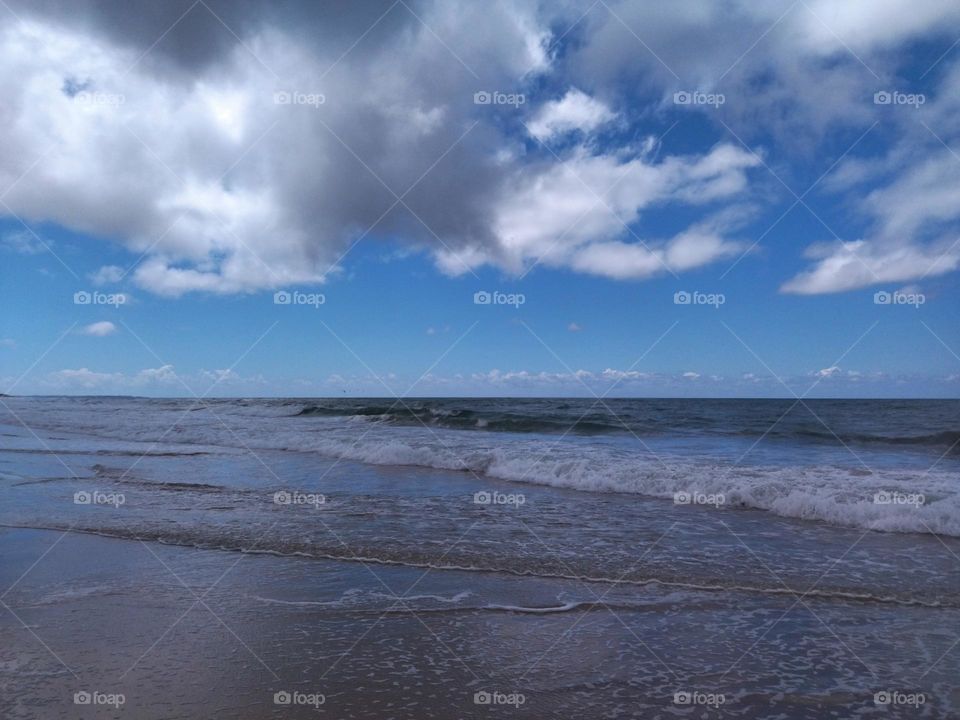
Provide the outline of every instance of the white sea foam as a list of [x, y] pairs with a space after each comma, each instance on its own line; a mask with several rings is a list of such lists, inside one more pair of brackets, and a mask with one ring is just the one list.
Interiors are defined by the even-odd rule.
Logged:
[[[539, 484], [582, 491], [626, 493], [673, 499], [677, 493], [698, 493], [723, 497], [722, 507], [761, 509], [785, 517], [824, 521], [836, 525], [890, 532], [914, 532], [960, 536], [960, 497], [956, 493], [957, 479], [952, 473], [878, 469], [873, 471], [831, 466], [777, 467], [737, 466], [731, 464], [682, 461], [623, 455], [605, 447], [580, 446], [562, 451], [548, 443], [524, 442], [508, 448], [470, 449], [460, 453], [439, 444], [414, 444], [398, 441], [350, 442], [330, 439], [311, 443], [307, 449], [339, 458], [380, 465], [414, 466], [464, 471], [512, 482]], [[923, 504], [878, 503], [876, 499], [878, 492], [923, 495]]]
[[392, 604], [400, 608], [404, 607], [404, 603], [431, 601], [444, 604], [454, 605], [460, 603], [472, 595], [472, 591], [466, 590], [449, 597], [435, 594], [425, 594], [393, 596], [385, 593], [375, 592], [365, 593], [356, 588], [344, 592], [340, 598], [327, 601], [307, 601], [287, 600], [256, 595], [246, 596], [261, 603], [299, 607], [353, 608], [369, 603], [372, 599], [381, 604], [384, 600], [388, 601], [388, 607]]

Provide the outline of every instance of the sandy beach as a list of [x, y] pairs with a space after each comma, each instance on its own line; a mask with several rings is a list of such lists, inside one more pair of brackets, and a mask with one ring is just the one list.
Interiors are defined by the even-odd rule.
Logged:
[[[5, 561], [0, 579], [7, 587], [45, 551], [47, 557], [3, 599], [9, 608], [0, 624], [3, 712], [9, 718], [306, 718], [488, 718], [494, 713], [521, 718], [572, 717], [685, 717], [673, 696], [718, 681], [727, 692], [722, 705], [712, 709], [724, 717], [762, 717], [769, 711], [791, 718], [848, 717], [851, 707], [871, 707], [873, 698], [856, 689], [866, 684], [883, 688], [867, 668], [898, 669], [906, 677], [931, 655], [948, 649], [949, 633], [933, 624], [956, 622], [960, 612], [810, 599], [798, 606], [790, 596], [758, 598], [746, 593], [698, 593], [649, 587], [628, 592], [595, 586], [605, 605], [564, 608], [557, 595], [585, 591], [569, 583], [508, 579], [486, 574], [421, 571], [337, 562], [206, 551], [50, 531], [3, 530], [0, 541]], [[928, 694], [926, 707], [885, 717], [948, 717], [932, 704], [954, 692], [949, 664], [919, 681]], [[122, 705], [76, 705], [73, 694], [83, 691], [124, 697]], [[277, 705], [275, 694], [288, 693], [302, 704]], [[485, 691], [503, 707], [476, 703]], [[755, 640], [755, 653], [741, 657]]]

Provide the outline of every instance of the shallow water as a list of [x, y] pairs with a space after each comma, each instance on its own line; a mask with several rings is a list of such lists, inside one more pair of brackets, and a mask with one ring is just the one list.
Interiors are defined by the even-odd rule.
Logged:
[[[589, 492], [616, 492], [674, 499], [679, 494], [732, 507], [751, 507], [787, 517], [820, 520], [849, 527], [960, 536], [960, 401], [614, 400], [607, 401], [502, 399], [440, 400], [152, 400], [133, 398], [11, 398], [0, 409], [0, 419], [14, 434], [25, 435], [23, 424], [54, 437], [59, 456], [89, 450], [110, 455], [225, 454], [279, 450], [385, 466], [460, 470], [481, 478], [568, 488]], [[28, 436], [7, 439], [4, 446], [41, 449], [41, 440]]]

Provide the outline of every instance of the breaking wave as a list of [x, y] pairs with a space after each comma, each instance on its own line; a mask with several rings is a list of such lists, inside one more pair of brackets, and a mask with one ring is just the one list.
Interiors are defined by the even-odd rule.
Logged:
[[396, 440], [352, 441], [321, 439], [285, 449], [318, 452], [331, 457], [378, 465], [422, 467], [465, 472], [478, 476], [518, 483], [530, 483], [590, 492], [624, 493], [671, 499], [680, 494], [722, 497], [722, 507], [760, 509], [784, 517], [824, 521], [835, 525], [890, 532], [906, 532], [960, 536], [960, 499], [956, 491], [956, 478], [951, 473], [913, 470], [870, 470], [829, 466], [783, 467], [738, 466], [730, 463], [687, 462], [618, 452], [608, 448], [580, 447], [564, 451], [545, 442], [524, 443], [521, 447], [455, 451], [441, 444], [417, 444]]

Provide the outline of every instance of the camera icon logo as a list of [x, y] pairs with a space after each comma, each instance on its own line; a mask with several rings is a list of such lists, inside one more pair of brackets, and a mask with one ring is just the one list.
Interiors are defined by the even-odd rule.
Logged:
[[274, 694], [274, 703], [278, 705], [290, 705], [292, 702], [292, 696], [289, 692], [285, 691], [279, 691]]
[[874, 103], [878, 105], [887, 105], [891, 104], [892, 100], [892, 94], [887, 91], [879, 91], [874, 94]]
[[80, 705], [87, 705], [91, 704], [92, 700], [92, 696], [89, 692], [85, 691], [80, 691], [75, 693], [74, 692], [73, 700], [75, 704]]
[[284, 91], [274, 92], [274, 100], [275, 104], [279, 104], [283, 105], [290, 104], [291, 100], [291, 97], [290, 93]]
[[288, 491], [277, 491], [273, 496], [274, 503], [282, 505], [288, 505], [292, 503], [292, 494]]
[[674, 293], [674, 304], [681, 305], [687, 305], [691, 304], [692, 297], [690, 292], [685, 291], [679, 291]]
[[492, 498], [490, 491], [480, 491], [474, 494], [474, 500], [473, 500], [475, 504], [487, 505], [491, 504]]
[[480, 691], [474, 694], [474, 703], [478, 705], [490, 705], [492, 701], [492, 697], [491, 693], [484, 691]]
[[481, 305], [487, 305], [491, 304], [492, 300], [492, 294], [486, 291], [479, 291], [474, 294], [474, 304]]
[[880, 705], [887, 705], [891, 704], [892, 700], [891, 693], [888, 691], [880, 691], [874, 694], [874, 700], [875, 704]]
[[879, 291], [874, 294], [874, 303], [880, 305], [887, 305], [891, 303], [892, 297], [891, 293], [887, 291]]
[[690, 504], [692, 499], [691, 494], [685, 491], [679, 491], [674, 493], [674, 503], [679, 505], [683, 505]]
[[492, 94], [486, 91], [479, 91], [474, 93], [473, 98], [473, 103], [479, 105], [487, 105], [491, 104], [492, 100]]
[[274, 293], [273, 300], [274, 298], [274, 304], [281, 305], [287, 305], [291, 304], [292, 300], [292, 296], [289, 292], [280, 290]]
[[690, 93], [685, 91], [679, 91], [674, 93], [673, 98], [674, 104], [681, 105], [689, 105], [692, 101], [692, 97]]
[[692, 699], [691, 693], [688, 691], [677, 691], [674, 695], [674, 703], [680, 705], [688, 705], [691, 703]]
[[74, 303], [80, 305], [87, 305], [91, 303], [92, 298], [91, 294], [87, 291], [79, 291], [74, 293], [73, 298]]
[[92, 496], [90, 492], [86, 491], [78, 491], [74, 493], [74, 503], [88, 505], [92, 503]]

